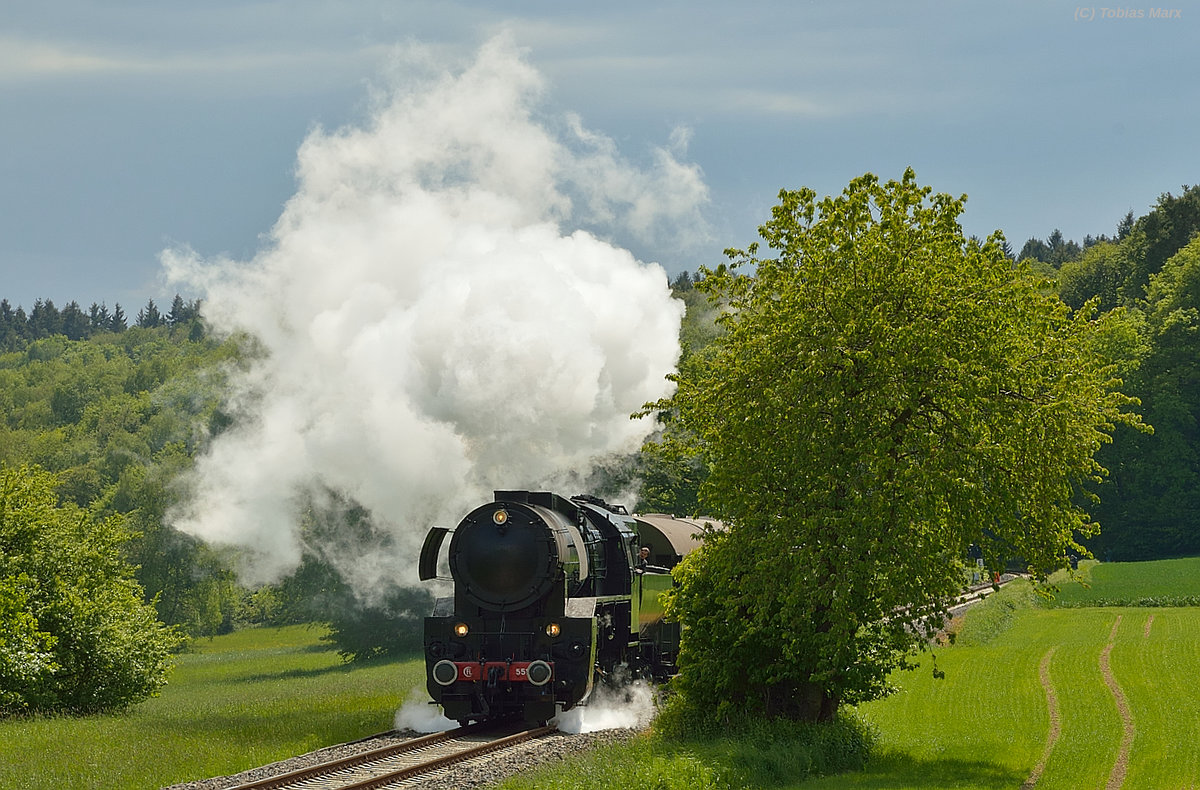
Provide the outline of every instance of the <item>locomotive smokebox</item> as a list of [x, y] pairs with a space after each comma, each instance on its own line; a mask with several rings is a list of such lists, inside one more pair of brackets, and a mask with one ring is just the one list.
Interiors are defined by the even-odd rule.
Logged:
[[513, 612], [527, 607], [541, 599], [557, 585], [562, 585], [564, 565], [578, 563], [578, 553], [570, 534], [572, 525], [558, 514], [536, 505], [520, 502], [497, 501], [477, 508], [460, 522], [452, 537], [449, 550], [450, 569], [459, 593], [478, 606], [496, 612]]

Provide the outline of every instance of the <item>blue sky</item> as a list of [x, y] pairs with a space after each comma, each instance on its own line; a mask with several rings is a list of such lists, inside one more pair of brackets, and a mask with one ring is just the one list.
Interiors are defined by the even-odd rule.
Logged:
[[[971, 234], [1003, 229], [1014, 247], [1059, 227], [1069, 237], [1112, 232], [1124, 212], [1144, 213], [1160, 194], [1200, 180], [1200, 5], [1080, 6], [1058, 0], [793, 2], [645, 0], [638, 2], [400, 2], [393, 0], [221, 2], [47, 0], [41, 3], [6, 3], [0, 13], [0, 296], [29, 308], [36, 299], [120, 302], [132, 313], [148, 298], [170, 298], [158, 257], [165, 248], [187, 246], [203, 256], [253, 257], [293, 191], [296, 149], [314, 128], [335, 129], [366, 117], [373, 87], [415, 43], [450, 70], [466, 62], [497, 30], [508, 29], [547, 84], [539, 110], [548, 120], [576, 112], [588, 129], [610, 136], [626, 159], [646, 163], [683, 128], [689, 133], [685, 160], [701, 167], [709, 191], [708, 238], [695, 245], [626, 241], [639, 259], [661, 262], [671, 273], [721, 261], [721, 249], [750, 243], [781, 187], [810, 186], [822, 194], [838, 192], [864, 171], [897, 178], [908, 165], [934, 190], [969, 195], [964, 224]], [[1168, 18], [1152, 17], [1156, 8], [1178, 10]]]

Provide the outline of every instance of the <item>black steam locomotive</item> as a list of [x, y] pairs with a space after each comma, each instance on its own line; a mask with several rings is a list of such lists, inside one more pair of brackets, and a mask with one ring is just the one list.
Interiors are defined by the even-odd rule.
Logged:
[[[424, 621], [428, 692], [448, 718], [462, 722], [512, 718], [542, 723], [586, 700], [596, 681], [610, 678], [623, 667], [634, 676], [662, 678], [672, 674], [678, 649], [678, 625], [663, 622], [659, 594], [670, 586], [669, 568], [695, 546], [700, 523], [663, 516], [629, 516], [624, 508], [583, 496], [568, 498], [550, 492], [496, 491], [494, 501], [474, 509], [452, 530], [436, 526], [427, 535], [420, 559], [420, 579], [436, 579], [443, 540], [452, 531], [447, 556], [454, 596], [438, 599], [433, 614]], [[650, 547], [649, 558], [638, 558], [641, 547]]]

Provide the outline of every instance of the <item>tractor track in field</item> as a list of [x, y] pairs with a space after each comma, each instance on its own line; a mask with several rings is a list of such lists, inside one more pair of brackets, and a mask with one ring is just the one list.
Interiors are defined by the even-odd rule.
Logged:
[[1045, 693], [1050, 723], [1045, 747], [1041, 758], [1034, 768], [1029, 777], [1022, 785], [1022, 790], [1029, 790], [1035, 786], [1043, 773], [1052, 751], [1061, 733], [1061, 721], [1059, 712], [1057, 696], [1049, 672], [1050, 663], [1057, 648], [1053, 646], [1043, 657], [1039, 665], [1039, 679]]
[[[1099, 657], [1099, 668], [1103, 679], [1114, 699], [1122, 725], [1122, 737], [1115, 762], [1105, 785], [1105, 790], [1120, 790], [1124, 783], [1136, 730], [1131, 709], [1126, 696], [1111, 668], [1110, 657], [1123, 615], [1118, 615], [1111, 629], [1107, 643]], [[1043, 657], [1039, 665], [1039, 679], [1046, 696], [1050, 725], [1045, 747], [1042, 756], [1022, 786], [1022, 790], [1030, 790], [1035, 787], [1042, 775], [1055, 745], [1061, 733], [1061, 724], [1057, 695], [1049, 671], [1050, 663], [1057, 648], [1052, 647]], [[1143, 638], [1149, 638], [1154, 617], [1151, 613], [1143, 625]]]
[[[1123, 785], [1128, 767], [1129, 758], [1135, 733], [1134, 723], [1131, 710], [1126, 697], [1110, 667], [1110, 654], [1115, 644], [1116, 635], [1122, 619], [1122, 615], [1118, 615], [1110, 633], [1108, 642], [1100, 656], [1099, 663], [1102, 676], [1115, 700], [1122, 723], [1122, 738], [1115, 763], [1111, 771], [1105, 790], [1119, 790]], [[1148, 633], [1149, 623], [1144, 630]]]

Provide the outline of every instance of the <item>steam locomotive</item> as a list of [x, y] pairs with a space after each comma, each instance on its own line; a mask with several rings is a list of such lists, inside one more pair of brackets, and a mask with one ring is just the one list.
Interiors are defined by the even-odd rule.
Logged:
[[[462, 723], [508, 718], [542, 723], [586, 700], [594, 685], [625, 671], [634, 676], [662, 679], [674, 673], [679, 641], [678, 624], [663, 622], [659, 594], [671, 586], [670, 568], [695, 547], [702, 523], [659, 515], [631, 517], [623, 507], [585, 496], [567, 497], [544, 491], [495, 491], [493, 501], [473, 509], [453, 529], [434, 527], [426, 536], [418, 567], [421, 580], [437, 579], [444, 540], [451, 533], [446, 559], [453, 583], [453, 596], [437, 599], [432, 615], [425, 620], [424, 639], [428, 691], [447, 717]], [[639, 558], [640, 548], [649, 547], [650, 557]]]

